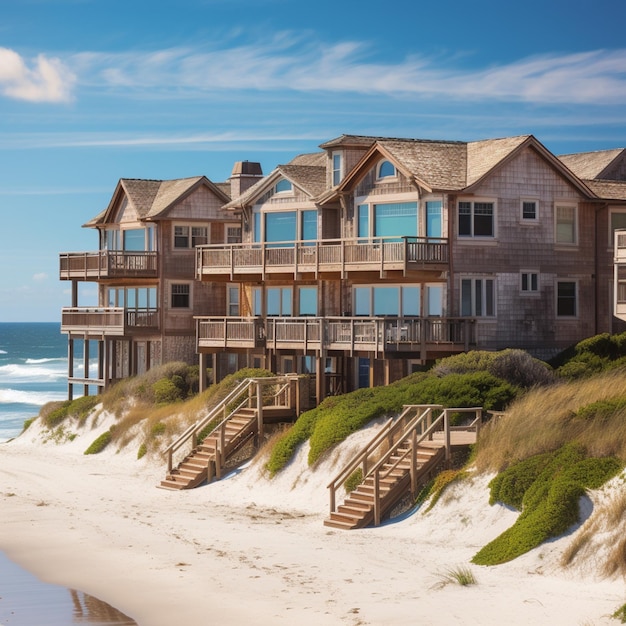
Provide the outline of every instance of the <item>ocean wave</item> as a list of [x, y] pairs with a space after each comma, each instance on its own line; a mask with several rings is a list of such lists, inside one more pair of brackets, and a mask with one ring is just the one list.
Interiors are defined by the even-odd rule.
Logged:
[[7, 352], [3, 350], [0, 349], [0, 354], [7, 354]]
[[35, 366], [31, 365], [8, 364], [0, 367], [0, 380], [8, 381], [16, 383], [19, 382], [29, 382], [34, 380], [43, 381], [54, 381], [61, 380], [67, 376], [67, 369], [65, 365], [58, 368]]
[[28, 358], [25, 360], [25, 364], [40, 364], [52, 362], [63, 362], [67, 363], [67, 357], [58, 357], [56, 358], [44, 358], [36, 359]]
[[48, 402], [62, 400], [66, 400], [66, 394], [61, 392], [50, 392], [46, 391], [40, 392], [23, 391], [12, 389], [0, 389], [0, 404], [27, 404], [41, 406]]

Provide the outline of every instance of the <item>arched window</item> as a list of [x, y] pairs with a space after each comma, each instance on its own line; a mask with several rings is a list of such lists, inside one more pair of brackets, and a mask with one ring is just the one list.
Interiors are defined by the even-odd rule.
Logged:
[[291, 182], [286, 179], [281, 179], [276, 183], [275, 188], [275, 193], [285, 192], [290, 191], [292, 191], [292, 186]]
[[395, 177], [396, 175], [396, 169], [392, 163], [386, 160], [380, 163], [378, 169], [378, 178]]

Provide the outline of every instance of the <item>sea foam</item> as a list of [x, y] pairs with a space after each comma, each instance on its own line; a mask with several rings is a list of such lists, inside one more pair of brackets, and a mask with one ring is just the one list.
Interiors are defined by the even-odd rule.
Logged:
[[41, 406], [51, 401], [66, 400], [67, 394], [60, 392], [36, 391], [24, 391], [12, 389], [0, 389], [0, 404], [27, 404]]
[[15, 383], [20, 382], [39, 381], [43, 380], [48, 381], [53, 381], [60, 380], [67, 376], [67, 370], [65, 365], [60, 364], [60, 367], [45, 367], [22, 364], [9, 364], [0, 367], [0, 382], [10, 382]]

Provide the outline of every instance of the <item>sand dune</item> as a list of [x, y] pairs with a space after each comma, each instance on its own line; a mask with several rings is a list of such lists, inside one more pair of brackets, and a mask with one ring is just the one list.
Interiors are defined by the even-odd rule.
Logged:
[[[350, 449], [372, 433], [357, 433], [314, 472], [305, 467], [306, 450], [277, 478], [269, 482], [254, 463], [220, 482], [182, 493], [155, 488], [163, 474], [163, 466], [150, 459], [135, 460], [134, 451], [84, 456], [83, 452], [99, 431], [88, 431], [67, 444], [43, 443], [36, 428], [10, 443], [0, 445], [0, 550], [45, 580], [85, 591], [111, 604], [145, 626], [236, 624], [291, 625], [509, 624], [616, 624], [609, 616], [626, 600], [623, 581], [595, 579], [593, 569], [562, 570], [557, 563], [571, 536], [547, 544], [509, 564], [496, 567], [476, 567], [469, 563], [476, 551], [514, 522], [516, 513], [500, 506], [488, 506], [487, 477], [477, 477], [468, 485], [454, 487], [428, 515], [418, 512], [377, 528], [346, 532], [330, 530], [321, 524], [328, 507], [326, 484]], [[441, 582], [443, 572], [462, 565], [470, 566], [479, 583], [466, 587]], [[587, 515], [594, 510], [590, 499]]]

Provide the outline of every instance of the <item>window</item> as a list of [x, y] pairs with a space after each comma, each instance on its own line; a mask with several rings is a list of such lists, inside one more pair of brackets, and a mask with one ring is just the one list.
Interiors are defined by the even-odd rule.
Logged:
[[536, 222], [538, 218], [537, 204], [537, 200], [521, 200], [521, 217], [524, 222]]
[[370, 234], [370, 204], [358, 204], [358, 237], [413, 237], [418, 235], [418, 207], [417, 202], [400, 202], [398, 203], [376, 204], [372, 206], [372, 220], [373, 232]]
[[275, 188], [275, 193], [279, 193], [292, 191], [293, 189], [292, 183], [286, 179], [281, 179], [276, 183]]
[[299, 316], [317, 316], [317, 287], [313, 286], [309, 287], [299, 287]]
[[521, 272], [520, 277], [521, 281], [520, 284], [520, 288], [522, 293], [534, 293], [538, 292], [539, 288], [538, 277], [538, 273], [534, 272]]
[[426, 236], [431, 237], [438, 238], [442, 237], [443, 232], [442, 219], [442, 201], [426, 201]]
[[292, 297], [293, 291], [291, 287], [268, 287], [266, 291], [266, 300], [267, 316], [292, 316]]
[[577, 206], [556, 205], [556, 243], [561, 244], [577, 244], [577, 229], [576, 225], [577, 213]]
[[362, 205], [358, 205], [358, 237], [369, 237], [369, 205], [364, 204]]
[[226, 243], [229, 244], [240, 243], [241, 241], [242, 230], [240, 226], [235, 226], [227, 225], [226, 230]]
[[304, 241], [313, 241], [317, 240], [317, 210], [306, 210], [301, 212], [301, 228], [300, 239]]
[[140, 309], [144, 310], [155, 311], [158, 309], [157, 296], [157, 287], [130, 287], [122, 288], [109, 288], [107, 293], [108, 299], [108, 306], [113, 307], [123, 307], [128, 310], [131, 309], [136, 310]]
[[276, 242], [293, 242], [296, 238], [296, 211], [290, 211], [286, 212], [265, 213], [265, 242], [269, 243]]
[[227, 296], [228, 316], [237, 316], [240, 314], [239, 303], [239, 289], [237, 286], [233, 286], [229, 285], [227, 288]]
[[190, 308], [190, 284], [186, 283], [180, 284], [171, 284], [171, 308]]
[[332, 185], [337, 186], [341, 182], [342, 176], [342, 157], [341, 153], [332, 153]]
[[208, 243], [208, 226], [174, 225], [174, 248], [179, 249], [185, 249], [192, 248], [198, 245], [203, 245]]
[[491, 317], [495, 316], [495, 280], [488, 278], [467, 278], [461, 280], [461, 316]]
[[390, 177], [396, 177], [396, 169], [394, 165], [389, 161], [385, 160], [386, 161], [381, 162], [378, 168], [378, 176], [376, 176], [380, 179]]
[[461, 237], [494, 237], [495, 232], [494, 215], [494, 202], [459, 201], [458, 206], [458, 235]]
[[146, 230], [142, 228], [140, 229], [128, 229], [122, 231], [123, 239], [123, 250], [128, 251], [146, 251]]
[[557, 281], [557, 316], [562, 317], [577, 317], [577, 286], [575, 281]]
[[387, 286], [381, 287], [365, 286], [363, 287], [354, 287], [353, 291], [354, 301], [353, 311], [356, 316], [420, 316], [420, 286]]
[[612, 210], [610, 214], [610, 222], [609, 243], [609, 247], [613, 248], [614, 242], [614, 234], [616, 230], [626, 229], [626, 212], [616, 210]]

